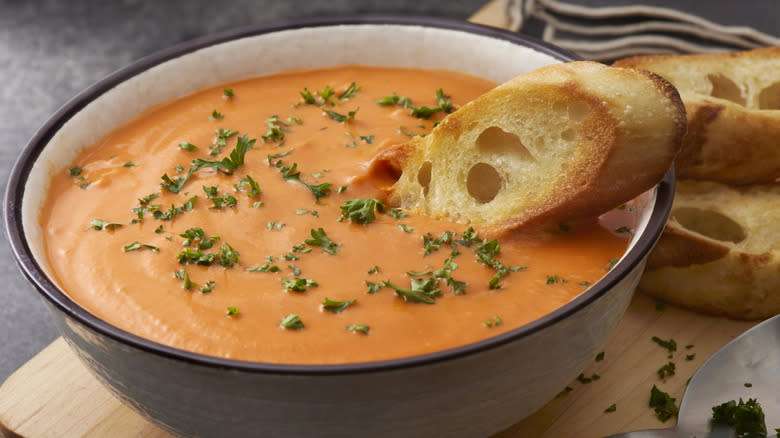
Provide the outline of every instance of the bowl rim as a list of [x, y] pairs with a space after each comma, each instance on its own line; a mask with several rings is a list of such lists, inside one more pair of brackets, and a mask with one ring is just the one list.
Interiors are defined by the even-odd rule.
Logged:
[[452, 30], [494, 38], [534, 49], [563, 62], [581, 60], [579, 56], [532, 37], [501, 29], [449, 18], [379, 14], [353, 16], [297, 19], [245, 27], [209, 35], [177, 44], [144, 57], [94, 83], [65, 104], [46, 121], [22, 150], [11, 171], [5, 193], [4, 212], [4, 226], [14, 258], [23, 274], [44, 298], [67, 317], [78, 322], [92, 331], [120, 343], [164, 358], [212, 368], [223, 368], [254, 373], [300, 375], [335, 375], [379, 372], [417, 367], [474, 355], [532, 335], [583, 309], [604, 295], [642, 262], [660, 236], [671, 209], [674, 190], [674, 177], [671, 169], [656, 187], [656, 200], [644, 232], [616, 266], [594, 285], [554, 311], [520, 327], [476, 342], [449, 349], [419, 355], [378, 361], [320, 365], [253, 362], [217, 357], [175, 348], [146, 339], [121, 329], [97, 317], [83, 308], [65, 294], [49, 279], [33, 256], [24, 232], [21, 209], [26, 183], [33, 165], [47, 144], [67, 121], [96, 98], [122, 82], [161, 63], [203, 48], [242, 38], [301, 28], [346, 25], [387, 25], [416, 26]]

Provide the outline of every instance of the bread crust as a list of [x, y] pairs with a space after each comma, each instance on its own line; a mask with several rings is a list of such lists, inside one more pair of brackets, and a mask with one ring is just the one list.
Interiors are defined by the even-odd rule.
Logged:
[[447, 116], [429, 135], [379, 152], [371, 167], [375, 171], [401, 169], [400, 177], [388, 192], [388, 203], [435, 217], [472, 224], [498, 232], [526, 225], [541, 224], [597, 215], [616, 207], [649, 189], [664, 177], [679, 149], [686, 128], [684, 107], [675, 87], [656, 74], [609, 67], [598, 63], [584, 61], [550, 66], [513, 78]]
[[719, 54], [632, 57], [615, 62], [615, 66], [643, 69], [655, 72], [669, 80], [680, 92], [688, 114], [688, 132], [683, 141], [683, 147], [675, 164], [676, 175], [681, 178], [716, 181], [732, 184], [772, 183], [780, 178], [780, 62], [780, 47], [769, 47], [748, 51]]
[[648, 260], [647, 267], [639, 285], [640, 290], [661, 299], [696, 310], [741, 319], [760, 319], [780, 313], [780, 208], [780, 183], [734, 187], [714, 182], [679, 180], [677, 186], [676, 195], [671, 215], [663, 234]]

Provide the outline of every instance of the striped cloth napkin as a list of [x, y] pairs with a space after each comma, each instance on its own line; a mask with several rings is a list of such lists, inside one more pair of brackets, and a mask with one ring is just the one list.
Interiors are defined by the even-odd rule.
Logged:
[[780, 45], [780, 0], [752, 0], [741, 2], [730, 0], [644, 0], [639, 2], [628, 0], [503, 0], [504, 12], [510, 29], [532, 35], [591, 60], [609, 61], [628, 56], [655, 54], [714, 53]]

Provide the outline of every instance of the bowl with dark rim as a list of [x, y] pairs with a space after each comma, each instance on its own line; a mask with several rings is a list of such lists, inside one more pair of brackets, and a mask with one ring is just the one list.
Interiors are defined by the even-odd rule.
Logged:
[[[25, 277], [39, 291], [63, 337], [90, 371], [119, 399], [165, 430], [180, 436], [485, 436], [505, 429], [546, 404], [590, 362], [624, 314], [643, 269], [647, 255], [659, 237], [671, 208], [673, 185], [672, 173], [638, 202], [639, 222], [628, 250], [606, 276], [560, 308], [524, 326], [472, 344], [418, 356], [374, 362], [337, 365], [290, 365], [248, 362], [208, 356], [161, 345], [122, 330], [92, 315], [69, 298], [52, 280], [43, 255], [42, 231], [38, 216], [53, 169], [67, 167], [79, 149], [149, 107], [222, 82], [297, 68], [311, 68], [353, 63], [455, 70], [499, 82], [548, 64], [577, 60], [574, 55], [529, 37], [489, 27], [446, 19], [382, 16], [363, 16], [347, 18], [311, 19], [248, 28], [200, 38], [148, 56], [92, 85], [55, 113], [24, 148], [13, 169], [6, 191], [4, 219], [13, 253]], [[225, 62], [240, 55], [242, 59], [264, 59], [260, 62]]]

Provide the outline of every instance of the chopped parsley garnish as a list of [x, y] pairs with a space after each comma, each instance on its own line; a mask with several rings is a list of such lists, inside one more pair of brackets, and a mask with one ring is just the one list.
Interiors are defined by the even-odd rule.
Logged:
[[130, 161], [123, 163], [123, 167], [134, 167], [135, 165], [135, 163], [131, 161]]
[[232, 306], [228, 306], [230, 307], [227, 307], [227, 316], [235, 316], [240, 314], [240, 312], [238, 308]]
[[360, 139], [369, 144], [372, 144], [374, 139], [374, 135], [370, 135], [368, 136], [359, 136]]
[[135, 251], [141, 249], [149, 249], [155, 252], [159, 252], [159, 248], [155, 246], [147, 244], [143, 244], [136, 241], [132, 242], [132, 243], [128, 244], [123, 247], [124, 252], [128, 252]]
[[433, 108], [425, 107], [427, 106], [418, 107], [414, 106], [408, 97], [400, 97], [395, 93], [378, 100], [377, 103], [382, 106], [399, 105], [410, 110], [409, 114], [416, 118], [427, 119], [439, 112], [451, 113], [454, 109], [453, 104], [448, 100], [449, 96], [445, 95], [440, 87], [436, 92], [436, 96], [437, 106]]
[[383, 283], [376, 283], [368, 281], [365, 281], [365, 283], [368, 287], [368, 289], [367, 293], [369, 294], [373, 294], [377, 292], [385, 286]]
[[503, 324], [503, 322], [501, 318], [497, 316], [496, 316], [491, 319], [488, 319], [484, 321], [484, 325], [489, 328], [496, 326], [499, 326]]
[[605, 356], [605, 352], [601, 351], [603, 352], [599, 352], [595, 357], [595, 361], [598, 362], [604, 360]]
[[188, 291], [194, 287], [197, 287], [197, 283], [192, 282], [186, 270], [182, 269], [174, 272], [174, 276], [178, 279], [183, 280], [183, 288]]
[[609, 413], [617, 411], [616, 410], [616, 404], [614, 403], [608, 407], [604, 410], [605, 413]]
[[367, 199], [362, 198], [347, 200], [340, 207], [342, 214], [342, 216], [354, 223], [361, 224], [368, 224], [374, 221], [376, 217], [376, 212], [382, 213], [385, 209], [385, 205], [379, 200], [375, 199]]
[[88, 181], [79, 185], [80, 188], [84, 190], [88, 189], [86, 188], [92, 183]]
[[346, 330], [354, 332], [358, 332], [366, 335], [369, 333], [370, 327], [366, 325], [351, 325], [346, 327]]
[[411, 279], [411, 289], [406, 289], [395, 285], [389, 281], [384, 281], [383, 284], [391, 289], [395, 290], [396, 294], [402, 298], [405, 302], [409, 302], [431, 304], [435, 303], [434, 298], [441, 295], [440, 289], [435, 289], [438, 285], [438, 280], [434, 278], [430, 278], [426, 280]]
[[227, 98], [231, 98], [235, 96], [232, 88], [226, 88], [224, 89], [223, 90], [223, 96]]
[[82, 168], [77, 166], [74, 166], [69, 168], [69, 175], [72, 177], [76, 177], [81, 175], [83, 169]]
[[187, 151], [193, 151], [197, 149], [197, 146], [189, 142], [180, 142], [178, 146], [179, 146], [180, 149]]
[[353, 120], [355, 116], [359, 109], [359, 107], [352, 111], [349, 111], [346, 116], [331, 110], [323, 110], [332, 119], [338, 122], [345, 122]]
[[182, 243], [183, 246], [189, 246], [197, 242], [196, 248], [200, 250], [210, 249], [216, 241], [219, 240], [219, 236], [212, 236], [207, 238], [205, 232], [200, 228], [194, 227], [187, 230], [179, 235], [185, 239]]
[[241, 191], [246, 190], [249, 197], [256, 197], [261, 194], [261, 190], [258, 183], [251, 176], [247, 175], [246, 177], [240, 178], [238, 183], [233, 186], [237, 191]]
[[284, 223], [271, 221], [267, 223], [267, 229], [272, 230], [281, 230], [287, 225]]
[[224, 128], [220, 128], [216, 130], [216, 137], [215, 142], [210, 148], [210, 155], [215, 156], [220, 155], [222, 147], [226, 146], [227, 142], [227, 139], [239, 133], [237, 130], [232, 130]]
[[660, 390], [654, 385], [652, 386], [649, 403], [649, 407], [654, 408], [656, 417], [663, 422], [678, 414], [678, 408], [674, 403], [676, 399], [669, 396], [669, 394]]
[[312, 229], [310, 230], [311, 238], [305, 239], [305, 243], [312, 246], [319, 246], [323, 248], [326, 253], [333, 255], [337, 254], [337, 249], [339, 245], [334, 242], [327, 237], [324, 230], [321, 227], [316, 230]]
[[695, 358], [696, 354], [694, 353], [692, 354], [686, 355], [685, 358], [686, 361], [691, 361]]
[[164, 230], [163, 225], [159, 225], [154, 231], [156, 234], [160, 234], [164, 233]]
[[223, 242], [220, 250], [218, 254], [218, 257], [220, 265], [227, 268], [233, 267], [234, 265], [239, 263], [239, 253], [233, 249], [233, 247], [225, 242]]
[[93, 219], [90, 225], [92, 229], [99, 230], [105, 230], [107, 229], [112, 230], [122, 226], [122, 224], [109, 222], [98, 219]]
[[280, 327], [287, 329], [295, 330], [299, 330], [305, 327], [302, 321], [298, 315], [294, 314], [290, 314], [284, 317], [280, 323]]
[[667, 341], [660, 338], [656, 336], [652, 336], [652, 340], [662, 347], [666, 349], [671, 353], [676, 351], [677, 349], [677, 344], [675, 340], [674, 339], [670, 339]]
[[177, 176], [171, 179], [166, 172], [161, 178], [162, 180], [161, 187], [164, 189], [173, 193], [179, 193], [184, 185], [189, 179], [194, 171], [191, 167], [188, 172], [185, 176]]
[[[323, 183], [318, 185], [305, 183], [300, 177], [300, 171], [297, 170], [297, 163], [293, 163], [291, 167], [284, 166], [281, 160], [279, 160], [272, 164], [272, 165], [280, 170], [282, 177], [286, 180], [291, 180], [296, 181], [306, 186], [312, 193], [317, 201], [321, 198], [327, 196], [330, 191], [331, 183]], [[273, 160], [278, 154], [276, 156], [268, 155], [269, 164], [271, 164]]]
[[291, 131], [287, 128], [289, 124], [284, 122], [276, 115], [275, 115], [264, 121], [268, 127], [268, 129], [265, 135], [261, 136], [263, 142], [265, 143], [279, 141], [283, 140], [285, 136], [285, 132]]
[[187, 175], [187, 179], [191, 176], [192, 172], [206, 168], [213, 168], [222, 173], [230, 175], [239, 167], [244, 164], [245, 156], [246, 152], [252, 148], [257, 139], [249, 139], [247, 135], [238, 137], [236, 147], [230, 152], [229, 157], [226, 157], [219, 161], [210, 161], [197, 158], [192, 162], [192, 167]]
[[215, 281], [211, 280], [204, 285], [205, 286], [200, 287], [200, 291], [203, 293], [210, 293], [215, 285]]
[[299, 292], [304, 292], [310, 287], [315, 287], [319, 285], [314, 280], [303, 278], [299, 278], [297, 277], [293, 279], [287, 279], [285, 278], [281, 279], [281, 283], [284, 289], [288, 291]]
[[355, 97], [362, 87], [356, 86], [356, 82], [352, 82], [348, 87], [338, 98], [340, 100], [344, 100], [349, 99]]
[[350, 300], [332, 300], [326, 297], [325, 297], [322, 303], [322, 309], [334, 313], [339, 313], [343, 311], [356, 302], [356, 299]]
[[392, 217], [396, 219], [401, 219], [406, 217], [409, 216], [398, 208], [393, 208], [389, 210], [388, 214]]
[[737, 437], [766, 437], [767, 433], [764, 413], [760, 405], [756, 399], [749, 399], [745, 403], [740, 397], [739, 402], [732, 400], [721, 404], [712, 408], [712, 423], [727, 425], [733, 427]]
[[598, 374], [594, 374], [590, 377], [586, 377], [582, 372], [577, 378], [578, 381], [583, 384], [588, 384], [600, 379], [600, 377]]
[[272, 265], [270, 262], [263, 265], [251, 268], [247, 268], [244, 270], [251, 272], [279, 272], [280, 270], [279, 266], [275, 265]]
[[676, 366], [675, 363], [671, 361], [659, 368], [657, 372], [658, 376], [662, 379], [675, 375]]
[[209, 120], [214, 120], [223, 119], [225, 115], [219, 112], [215, 109], [216, 110], [213, 110], [211, 115], [209, 118]]
[[452, 278], [452, 272], [458, 268], [458, 264], [451, 258], [446, 259], [442, 268], [432, 272], [433, 278], [445, 279], [447, 284], [453, 288], [454, 294], [458, 295], [465, 294], [466, 283], [462, 281], [458, 281]]
[[411, 233], [415, 230], [406, 225], [407, 224], [397, 224], [398, 227], [402, 230], [407, 233]]
[[608, 271], [614, 268], [617, 263], [618, 263], [619, 259], [615, 258], [613, 258], [608, 261], [608, 265], [607, 269]]
[[370, 269], [367, 273], [370, 274], [374, 274], [379, 272], [379, 267], [375, 265], [374, 267]]

